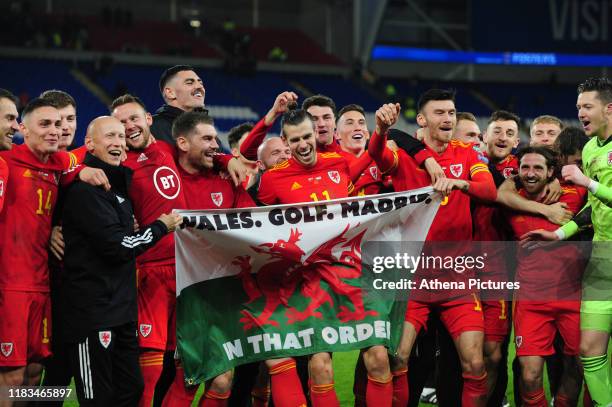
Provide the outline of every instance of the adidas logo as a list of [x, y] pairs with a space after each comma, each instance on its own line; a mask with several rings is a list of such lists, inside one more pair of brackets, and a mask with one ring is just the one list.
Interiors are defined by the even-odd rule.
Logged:
[[116, 195], [116, 197], [119, 203], [122, 204], [125, 200], [126, 199], [122, 198], [121, 197]]
[[292, 191], [302, 188], [302, 184], [301, 186], [298, 182], [294, 182], [291, 188], [291, 192]]
[[23, 174], [23, 177], [33, 178], [33, 176], [30, 170], [28, 169], [26, 169]]
[[141, 153], [137, 160], [137, 162], [141, 162], [149, 159], [148, 158], [144, 153]]

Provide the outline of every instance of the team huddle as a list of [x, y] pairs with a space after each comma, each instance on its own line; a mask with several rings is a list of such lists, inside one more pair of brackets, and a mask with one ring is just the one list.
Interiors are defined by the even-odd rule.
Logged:
[[[184, 221], [173, 209], [223, 209], [319, 201], [431, 187], [444, 197], [427, 235], [427, 242], [453, 242], [454, 255], [461, 255], [474, 242], [518, 241], [522, 255], [506, 251], [499, 245], [489, 252], [489, 268], [481, 272], [470, 270], [454, 278], [519, 282], [522, 291], [513, 300], [484, 298], [476, 290], [446, 298], [411, 298], [407, 302], [400, 344], [393, 354], [381, 344], [361, 350], [355, 372], [355, 406], [413, 406], [435, 364], [449, 372], [436, 384], [440, 406], [501, 406], [507, 384], [507, 343], [514, 328], [518, 395], [516, 405], [547, 406], [543, 376], [547, 367], [554, 406], [576, 406], [584, 386], [583, 405], [612, 406], [612, 384], [608, 345], [612, 326], [612, 256], [604, 243], [612, 240], [612, 84], [607, 78], [589, 79], [578, 87], [577, 109], [582, 128], [569, 127], [552, 115], [542, 115], [531, 123], [529, 145], [519, 148], [519, 116], [504, 110], [493, 112], [482, 135], [474, 115], [456, 110], [454, 91], [431, 88], [419, 96], [416, 119], [419, 129], [414, 136], [393, 128], [400, 116], [399, 104], [385, 104], [376, 111], [374, 130], [369, 131], [363, 107], [353, 103], [338, 110], [331, 97], [316, 95], [299, 102], [295, 92], [281, 92], [260, 122], [237, 125], [227, 134], [232, 154], [222, 154], [214, 121], [204, 107], [205, 86], [192, 67], [181, 65], [165, 70], [158, 85], [165, 103], [153, 116], [137, 95], [124, 94], [111, 102], [108, 115], [97, 117], [87, 127], [84, 146], [74, 146], [77, 103], [67, 92], [49, 89], [23, 107], [20, 119], [14, 95], [0, 88], [0, 386], [68, 386], [73, 377], [80, 405], [190, 406], [198, 388], [186, 383], [176, 343], [176, 277], [173, 233]], [[331, 353], [324, 352], [297, 358], [282, 357], [242, 366], [207, 381], [200, 406], [338, 406]], [[593, 241], [592, 253], [580, 253], [580, 245], [545, 243], [565, 240]], [[543, 298], [541, 292], [561, 287], [578, 294]], [[281, 136], [267, 135], [280, 117]], [[18, 131], [25, 141], [17, 146], [12, 140]]]

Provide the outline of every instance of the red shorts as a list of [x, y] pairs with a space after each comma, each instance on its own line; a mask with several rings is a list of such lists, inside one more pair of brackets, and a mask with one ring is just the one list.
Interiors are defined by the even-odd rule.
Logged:
[[6, 291], [0, 290], [0, 367], [18, 367], [25, 366], [30, 362], [37, 362], [51, 355], [50, 346], [51, 322], [51, 306], [49, 293], [38, 292]]
[[508, 308], [509, 302], [504, 300], [491, 300], [482, 302], [484, 318], [484, 324], [485, 342], [493, 342], [502, 343], [508, 334], [509, 333], [508, 312]]
[[524, 302], [516, 302], [513, 314], [516, 351], [517, 356], [547, 356], [555, 353], [553, 341], [558, 330], [564, 342], [563, 354], [572, 356], [578, 355], [580, 339], [580, 301], [556, 301], [544, 303]]
[[176, 346], [175, 309], [176, 303], [175, 265], [164, 265], [162, 266], [140, 266], [137, 271], [138, 305], [138, 329], [139, 347], [144, 348], [163, 351], [168, 350], [174, 350]]
[[474, 299], [459, 299], [451, 301], [435, 303], [431, 303], [415, 301], [408, 301], [405, 320], [413, 325], [418, 333], [421, 329], [425, 328], [429, 314], [432, 309], [437, 309], [440, 314], [440, 319], [454, 340], [462, 333], [469, 331], [484, 331], [482, 307], [480, 302], [474, 294]]

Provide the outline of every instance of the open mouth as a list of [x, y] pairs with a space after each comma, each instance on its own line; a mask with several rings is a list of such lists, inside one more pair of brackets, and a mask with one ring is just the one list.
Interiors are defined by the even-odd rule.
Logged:
[[134, 140], [138, 138], [142, 133], [141, 131], [136, 131], [138, 132], [135, 132], [128, 136], [129, 141], [130, 140]]
[[586, 130], [590, 124], [592, 122], [588, 121], [582, 121], [583, 128]]
[[123, 152], [119, 149], [111, 149], [113, 150], [109, 150], [109, 154], [114, 157], [119, 158], [121, 157], [122, 153]]
[[439, 129], [442, 131], [451, 131], [453, 130], [452, 126], [441, 126]]
[[192, 96], [200, 98], [201, 96], [203, 99], [204, 95], [204, 92], [201, 90], [197, 90], [192, 93]]
[[505, 149], [509, 146], [507, 144], [503, 143], [495, 143], [494, 146], [500, 149]]
[[534, 185], [538, 183], [539, 181], [539, 179], [535, 178], [528, 178], [524, 180], [524, 183], [528, 185]]
[[352, 139], [355, 140], [361, 140], [365, 137], [363, 133], [355, 133], [352, 135]]
[[297, 151], [297, 155], [304, 160], [306, 160], [310, 158], [312, 149], [309, 148], [309, 149], [302, 151]]

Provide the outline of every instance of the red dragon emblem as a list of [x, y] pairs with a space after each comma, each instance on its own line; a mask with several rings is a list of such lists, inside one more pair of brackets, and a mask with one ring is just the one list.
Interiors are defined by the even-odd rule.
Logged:
[[[267, 325], [278, 327], [280, 322], [271, 319], [275, 311], [281, 304], [286, 307], [287, 325], [302, 321], [312, 317], [322, 319], [323, 315], [318, 309], [325, 304], [333, 305], [333, 298], [322, 287], [320, 282], [325, 281], [334, 293], [347, 297], [355, 310], [340, 305], [337, 318], [344, 322], [362, 319], [367, 316], [376, 316], [377, 312], [364, 310], [362, 288], [345, 283], [343, 279], [361, 278], [361, 242], [366, 229], [349, 240], [345, 236], [351, 225], [347, 225], [341, 234], [320, 246], [307, 259], [301, 260], [305, 253], [297, 244], [302, 234], [296, 229], [292, 229], [288, 240], [280, 239], [273, 243], [266, 243], [250, 247], [257, 253], [266, 253], [270, 259], [253, 275], [250, 256], [237, 256], [232, 264], [239, 266], [241, 270], [238, 276], [248, 297], [248, 304], [263, 296], [265, 300], [264, 310], [257, 316], [246, 310], [241, 311], [243, 316], [240, 320], [245, 331]], [[311, 300], [305, 310], [299, 310], [289, 306], [288, 301], [301, 282], [301, 294]]]

